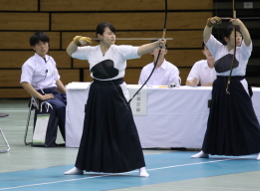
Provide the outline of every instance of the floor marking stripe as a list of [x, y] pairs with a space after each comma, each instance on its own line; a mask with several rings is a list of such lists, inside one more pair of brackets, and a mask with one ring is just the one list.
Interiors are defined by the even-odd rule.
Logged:
[[[91, 179], [96, 178], [100, 178], [110, 176], [114, 176], [122, 174], [127, 174], [137, 172], [139, 171], [131, 171], [129, 172], [121, 173], [109, 174], [97, 176], [89, 177], [85, 178], [81, 178], [75, 179], [65, 180], [53, 182], [42, 183], [36, 184], [28, 185], [13, 187], [4, 188], [0, 189], [1, 190], [6, 190], [22, 188], [27, 187], [38, 186], [52, 184], [60, 183], [65, 182], [69, 182], [81, 180]], [[213, 161], [204, 162], [194, 163], [189, 164], [177, 165], [165, 167], [151, 169], [147, 169], [147, 171], [149, 171], [165, 169], [179, 167], [195, 165], [210, 163], [226, 161], [231, 160], [243, 159], [252, 158], [250, 157], [240, 157], [236, 158], [232, 158], [219, 160]], [[68, 176], [70, 175], [65, 175]]]
[[[211, 163], [224, 161], [233, 160], [242, 159], [246, 159], [249, 157], [238, 157], [240, 158], [235, 158], [225, 159], [213, 161], [205, 162], [193, 163], [189, 164], [177, 165], [165, 167], [150, 169], [146, 171], [149, 171], [158, 170], [170, 168], [180, 167], [185, 166], [196, 165], [200, 164]], [[194, 159], [196, 159], [195, 157]]]

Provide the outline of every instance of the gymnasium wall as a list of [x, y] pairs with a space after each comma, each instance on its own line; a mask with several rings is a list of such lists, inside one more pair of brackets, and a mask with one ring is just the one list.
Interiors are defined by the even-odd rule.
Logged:
[[[98, 23], [106, 21], [111, 23], [117, 28], [117, 38], [161, 38], [164, 23], [165, 9], [163, 0], [97, 0], [93, 1], [85, 0], [0, 0], [0, 56], [1, 60], [0, 67], [0, 98], [24, 98], [31, 97], [20, 87], [20, 83], [21, 66], [28, 58], [34, 54], [29, 44], [29, 39], [32, 34], [37, 31], [44, 31], [51, 37], [49, 54], [56, 60], [61, 77], [64, 84], [74, 81], [91, 81], [89, 74], [87, 62], [70, 58], [67, 54], [65, 50], [68, 45], [74, 36], [78, 35], [91, 37], [95, 37], [95, 28]], [[167, 42], [168, 46], [168, 53], [165, 58], [174, 64], [179, 68], [183, 85], [191, 67], [197, 61], [205, 58], [201, 51], [202, 35], [207, 18], [211, 17], [213, 12], [213, 0], [202, 0], [198, 1], [190, 0], [168, 0], [168, 15], [166, 37], [174, 39]], [[128, 61], [128, 66], [126, 72], [125, 81], [129, 84], [137, 84], [140, 72], [143, 66], [152, 61], [152, 56], [148, 54], [139, 59]], [[129, 44], [138, 46], [150, 42], [142, 40], [118, 40], [116, 44]]]

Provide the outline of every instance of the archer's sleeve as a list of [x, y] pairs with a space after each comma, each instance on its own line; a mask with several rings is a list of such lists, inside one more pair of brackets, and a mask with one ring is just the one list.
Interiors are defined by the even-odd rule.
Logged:
[[218, 50], [219, 49], [224, 46], [221, 42], [220, 42], [212, 35], [211, 34], [210, 38], [207, 43], [204, 42], [206, 46], [207, 46], [212, 55], [215, 57]]
[[252, 47], [252, 40], [251, 43], [249, 46], [246, 46], [243, 39], [240, 49], [241, 47], [241, 52], [244, 59], [244, 60], [248, 60], [251, 55], [252, 50], [253, 48], [252, 49], [253, 45]]
[[88, 60], [89, 56], [89, 55], [91, 52], [91, 48], [90, 46], [86, 46], [84, 47], [78, 47], [76, 51], [70, 56], [73, 58], [75, 58], [81, 60]]
[[120, 49], [120, 52], [124, 59], [127, 60], [134, 59], [142, 57], [138, 55], [138, 48], [140, 47], [128, 45], [121, 45], [117, 47]]

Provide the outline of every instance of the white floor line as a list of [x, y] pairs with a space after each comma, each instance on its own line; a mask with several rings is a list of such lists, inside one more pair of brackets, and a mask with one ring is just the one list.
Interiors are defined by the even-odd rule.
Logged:
[[252, 158], [250, 157], [240, 157], [236, 158], [229, 158], [220, 160], [205, 162], [194, 163], [179, 165], [165, 167], [150, 169], [146, 171], [160, 170], [163, 169], [172, 168], [186, 166], [195, 165], [209, 163], [219, 162], [223, 161], [234, 160], [241, 159], [245, 158], [243, 159]]
[[[139, 171], [131, 171], [129, 172], [122, 173], [108, 174], [84, 178], [80, 178], [76, 179], [65, 180], [53, 182], [42, 183], [36, 184], [27, 185], [14, 187], [2, 188], [0, 190], [8, 190], [22, 188], [27, 187], [38, 186], [52, 184], [60, 183], [64, 182], [68, 182], [82, 180], [97, 178], [100, 178], [110, 176], [114, 176], [122, 174], [127, 174], [137, 172]], [[240, 157], [236, 158], [231, 158], [219, 160], [214, 161], [202, 162], [186, 164], [181, 165], [177, 165], [165, 167], [151, 169], [147, 169], [147, 171], [149, 171], [165, 169], [179, 167], [195, 165], [210, 163], [226, 161], [231, 160], [235, 160], [245, 158], [243, 159], [252, 158], [250, 157]], [[71, 176], [69, 175], [63, 175], [66, 176]], [[139, 177], [142, 178], [146, 178], [144, 177]], [[194, 160], [196, 160], [195, 158]]]

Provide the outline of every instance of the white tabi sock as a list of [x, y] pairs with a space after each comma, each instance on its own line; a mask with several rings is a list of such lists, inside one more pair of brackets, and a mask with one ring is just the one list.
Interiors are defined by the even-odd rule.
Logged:
[[203, 152], [204, 151], [200, 151], [200, 152], [196, 154], [191, 156], [191, 158], [209, 158], [209, 155], [208, 154]]
[[64, 172], [64, 175], [72, 175], [83, 174], [83, 170], [78, 169], [78, 168], [75, 167], [73, 168], [68, 171]]
[[260, 160], [260, 153], [258, 153], [257, 160]]
[[145, 167], [143, 167], [139, 169], [139, 176], [144, 177], [148, 177], [149, 175], [147, 172]]

